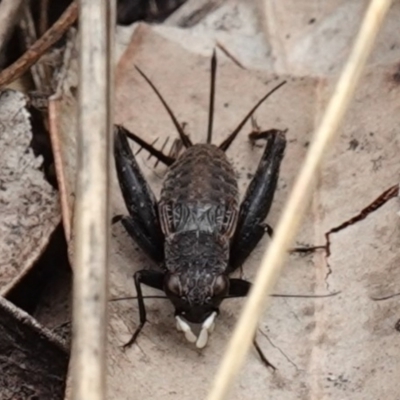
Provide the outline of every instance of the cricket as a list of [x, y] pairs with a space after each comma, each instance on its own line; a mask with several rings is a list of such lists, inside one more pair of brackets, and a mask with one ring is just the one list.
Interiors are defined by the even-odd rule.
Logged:
[[[246, 123], [265, 100], [287, 82], [281, 82], [260, 99], [228, 137], [217, 146], [212, 143], [217, 58], [214, 50], [211, 60], [211, 76], [208, 127], [206, 142], [193, 144], [189, 137], [183, 130], [169, 106], [153, 83], [140, 69], [136, 68], [163, 104], [178, 132], [184, 151], [176, 157], [165, 154], [135, 134], [116, 124], [114, 131], [114, 154], [116, 170], [120, 188], [129, 215], [117, 217], [128, 233], [146, 254], [158, 265], [157, 269], [143, 269], [135, 272], [133, 277], [137, 295], [140, 323], [125, 347], [133, 345], [146, 322], [146, 311], [141, 284], [163, 291], [174, 307], [176, 328], [183, 333], [186, 339], [198, 348], [205, 348], [224, 299], [247, 296], [252, 284], [246, 280], [229, 277], [232, 273], [242, 266], [266, 232], [272, 235], [272, 229], [264, 222], [273, 202], [286, 145], [285, 131], [273, 129], [251, 135], [251, 141], [265, 140], [266, 144], [254, 175], [240, 203], [238, 184], [234, 169], [227, 156], [226, 152]], [[163, 183], [158, 201], [140, 169], [127, 139], [131, 139], [168, 167]], [[197, 335], [193, 330], [192, 325], [199, 326]], [[257, 345], [257, 352], [263, 357]]]

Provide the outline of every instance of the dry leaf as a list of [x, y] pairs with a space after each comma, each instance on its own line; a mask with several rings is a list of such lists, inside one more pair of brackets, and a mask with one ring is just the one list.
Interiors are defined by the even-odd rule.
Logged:
[[222, 59], [226, 55], [245, 68], [272, 70], [274, 62], [270, 45], [265, 39], [261, 9], [256, 6], [257, 1], [231, 0], [203, 1], [203, 6], [196, 0], [187, 3], [167, 20], [166, 24], [155, 26], [154, 30], [163, 36], [178, 43], [188, 51], [207, 56], [212, 50], [216, 46], [223, 50], [220, 55]]
[[[395, 298], [386, 302], [374, 302], [370, 297], [398, 291], [397, 278], [398, 201], [392, 200], [366, 218], [330, 236], [330, 257], [323, 250], [310, 255], [291, 255], [276, 289], [277, 293], [308, 294], [342, 290], [341, 295], [326, 299], [274, 298], [260, 325], [259, 340], [265, 354], [278, 369], [274, 374], [262, 365], [255, 352], [251, 352], [232, 393], [232, 399], [264, 399], [267, 393], [272, 398], [286, 399], [318, 397], [337, 398], [396, 398], [398, 369], [399, 335], [394, 326], [398, 318]], [[324, 245], [326, 232], [359, 213], [389, 187], [398, 182], [399, 170], [396, 156], [399, 152], [398, 130], [400, 114], [398, 65], [370, 68], [364, 78], [349, 111], [339, 139], [327, 157], [316, 186], [312, 204], [297, 240], [297, 245]], [[138, 397], [176, 399], [205, 398], [243, 302], [239, 299], [225, 302], [208, 345], [203, 351], [196, 350], [175, 330], [172, 305], [166, 300], [146, 300], [149, 322], [133, 347], [124, 352], [120, 348], [130, 337], [140, 320], [135, 300], [110, 304], [108, 371], [109, 397], [123, 399]], [[150, 142], [159, 137], [159, 148], [166, 137], [175, 138], [177, 134], [162, 105], [134, 68], [135, 63], [148, 74], [173, 108], [179, 120], [187, 123], [186, 130], [195, 142], [204, 142], [206, 136], [209, 82], [209, 58], [199, 56], [156, 34], [152, 28], [142, 24], [137, 29], [117, 68], [116, 121]], [[299, 169], [313, 132], [332, 90], [332, 81], [294, 77], [255, 114], [261, 128], [288, 128], [288, 143], [275, 202], [267, 222], [275, 226], [287, 194]], [[261, 96], [283, 78], [241, 69], [222, 56], [218, 70], [214, 143], [220, 143]], [[135, 295], [132, 276], [135, 270], [154, 267], [119, 224], [112, 227], [110, 269], [110, 297]], [[227, 154], [237, 170], [242, 193], [248, 183], [262, 152], [261, 148], [250, 148], [246, 135], [251, 127], [247, 126]], [[143, 150], [137, 158], [152, 188], [158, 196], [165, 169], [162, 165], [155, 168]], [[249, 280], [253, 278], [268, 238], [264, 238], [245, 264], [244, 273]], [[127, 214], [113, 170], [112, 214]], [[288, 70], [298, 74], [296, 67], [294, 62]], [[151, 289], [145, 288], [145, 293], [155, 293]]]
[[[259, 339], [265, 352], [279, 370], [273, 374], [264, 368], [253, 351], [234, 389], [232, 398], [264, 399], [267, 391], [272, 397], [287, 398], [311, 397], [321, 393], [334, 399], [358, 392], [362, 399], [374, 392], [373, 398], [379, 398], [381, 392], [391, 399], [397, 391], [396, 385], [388, 385], [382, 390], [382, 378], [394, 382], [399, 371], [394, 367], [399, 348], [397, 342], [398, 332], [393, 328], [398, 318], [392, 303], [375, 303], [370, 297], [388, 291], [389, 282], [395, 282], [396, 242], [398, 236], [397, 201], [393, 200], [367, 218], [331, 236], [331, 256], [327, 259], [323, 250], [310, 257], [292, 256], [278, 284], [276, 292], [309, 294], [341, 290], [341, 295], [330, 299], [274, 299], [260, 326], [265, 338]], [[396, 65], [384, 68], [375, 68], [366, 74], [348, 115], [338, 143], [329, 155], [317, 183], [313, 204], [298, 239], [299, 244], [325, 244], [324, 233], [360, 212], [389, 187], [397, 183], [399, 144], [397, 130], [400, 116], [399, 86], [396, 80]], [[124, 389], [134, 387], [139, 395], [154, 398], [188, 398], [190, 392], [205, 397], [233, 325], [242, 301], [226, 302], [208, 347], [199, 354], [173, 329], [173, 311], [168, 302], [148, 301], [148, 317], [151, 321], [138, 340], [138, 346], [118, 355], [117, 344], [125, 342], [138, 324], [136, 303], [111, 306], [110, 353], [111, 387], [124, 399]], [[186, 129], [194, 141], [204, 141], [207, 116], [209, 59], [189, 55], [182, 48], [164, 41], [144, 28], [135, 34], [133, 42], [118, 66], [116, 95], [116, 120], [148, 141], [174, 133], [171, 123], [155, 96], [132, 67], [137, 64], [147, 73], [171, 104], [180, 120], [189, 123]], [[297, 172], [316, 122], [323, 111], [332, 89], [331, 85], [301, 78], [290, 80], [255, 116], [262, 127], [288, 128], [289, 143], [274, 207], [268, 221], [275, 225], [286, 194]], [[229, 63], [223, 63], [218, 71], [215, 131], [215, 142], [220, 142], [262, 93], [261, 88], [274, 82], [265, 75], [243, 71]], [[129, 275], [135, 270], [148, 267], [149, 263], [122, 229], [116, 226], [113, 230], [111, 290], [113, 296], [133, 294], [133, 281], [129, 290]], [[228, 154], [239, 172], [241, 188], [248, 182], [247, 174], [253, 171], [261, 150], [251, 150], [243, 134]], [[268, 240], [264, 238], [243, 268], [250, 281], [258, 265], [262, 251]], [[158, 192], [161, 180], [152, 169], [152, 164], [140, 155], [141, 164], [153, 188]], [[115, 213], [127, 212], [120, 199], [114, 206]], [[115, 196], [120, 197], [118, 187], [114, 187]]]
[[[124, 352], [118, 347], [128, 340], [139, 322], [136, 301], [113, 303], [110, 309], [109, 356], [110, 392], [122, 399], [128, 399], [133, 389], [139, 397], [162, 398], [188, 398], [192, 392], [202, 399], [206, 394], [234, 325], [243, 300], [225, 301], [215, 330], [206, 349], [200, 352], [191, 346], [174, 327], [173, 309], [168, 301], [148, 300], [148, 321], [136, 345]], [[176, 137], [176, 132], [161, 104], [134, 68], [135, 63], [148, 74], [175, 111], [179, 120], [187, 123], [186, 130], [194, 142], [204, 142], [206, 135], [209, 88], [209, 69], [210, 59], [189, 53], [179, 46], [162, 38], [143, 25], [136, 31], [131, 44], [120, 61], [117, 72], [116, 95], [116, 122], [122, 124], [150, 142], [160, 136], [160, 147], [166, 136]], [[268, 221], [275, 226], [284, 199], [306, 150], [309, 135], [312, 131], [316, 106], [315, 90], [317, 81], [308, 79], [290, 79], [289, 83], [274, 95], [256, 114], [257, 121], [262, 128], [288, 128], [289, 143], [274, 207]], [[279, 82], [282, 78], [243, 70], [228, 60], [220, 64], [218, 68], [214, 143], [219, 143], [230, 133], [259, 98]], [[261, 339], [262, 346], [268, 357], [280, 370], [274, 374], [263, 366], [255, 352], [250, 355], [244, 375], [240, 379], [234, 398], [247, 399], [264, 399], [266, 392], [281, 392], [280, 387], [297, 377], [296, 390], [302, 390], [301, 370], [307, 367], [308, 357], [298, 358], [295, 367], [286, 357], [296, 357], [297, 352], [283, 354], [266, 340]], [[116, 225], [112, 228], [111, 257], [111, 296], [135, 295], [132, 277], [134, 271], [152, 266], [149, 261], [120, 226]], [[291, 329], [293, 312], [300, 313], [313, 307], [314, 300], [278, 300], [273, 303], [280, 304], [279, 319], [269, 318], [279, 329], [286, 325], [285, 339], [308, 354], [312, 352], [312, 344], [306, 334], [307, 326], [313, 323], [313, 315], [305, 316], [300, 324]], [[262, 148], [252, 148], [246, 135], [251, 129], [250, 123], [227, 153], [237, 170], [241, 191], [245, 189], [261, 155]], [[313, 293], [314, 271], [307, 260], [296, 256], [291, 259], [292, 269], [281, 281], [286, 293]], [[165, 168], [160, 167], [153, 171], [153, 161], [147, 161], [147, 155], [141, 153], [138, 158], [152, 188], [158, 194]], [[244, 274], [251, 280], [257, 268], [263, 248], [268, 241], [265, 237], [244, 266]], [[119, 189], [114, 178], [113, 195], [113, 214], [126, 213]], [[302, 241], [310, 240], [310, 235], [304, 232]]]
[[0, 399], [57, 399], [62, 398], [65, 386], [65, 378], [68, 366], [68, 352], [62, 343], [34, 319], [0, 296], [0, 384], [1, 388]]
[[[400, 371], [397, 360], [400, 353], [400, 333], [393, 328], [400, 316], [396, 309], [396, 299], [376, 303], [370, 298], [384, 296], [400, 290], [398, 241], [400, 236], [399, 220], [396, 214], [399, 207], [398, 199], [394, 198], [362, 220], [330, 236], [330, 257], [323, 253], [315, 257], [315, 263], [318, 285], [341, 290], [342, 294], [331, 301], [319, 302], [315, 312], [315, 324], [312, 336], [314, 344], [309, 370], [312, 393], [331, 399], [343, 398], [364, 399], [396, 398], [398, 391], [397, 377]], [[384, 191], [397, 183], [400, 170], [398, 160], [400, 148], [400, 138], [398, 132], [400, 121], [400, 84], [393, 79], [396, 70], [394, 66], [372, 68], [366, 72], [347, 115], [338, 141], [327, 158], [319, 181], [312, 208], [315, 222], [315, 238], [320, 244], [325, 242], [324, 233], [356, 215], [375, 200]]]
[[[358, 0], [347, 1], [339, 0], [322, 1], [316, 0], [307, 0], [303, 1], [293, 0], [259, 0], [264, 9], [265, 26], [274, 62], [274, 70], [280, 73], [288, 73], [296, 75], [313, 75], [322, 76], [337, 75], [343, 66], [348, 56], [356, 34], [360, 28], [360, 24], [369, 2]], [[376, 45], [367, 65], [389, 65], [399, 60], [400, 39], [397, 33], [400, 14], [400, 2], [394, 2], [377, 37]]]
[[59, 211], [58, 198], [56, 192], [44, 178], [43, 172], [39, 170], [42, 163], [41, 157], [35, 157], [30, 146], [32, 138], [30, 115], [26, 108], [26, 99], [21, 92], [7, 90], [0, 93], [0, 146], [2, 150], [2, 155], [0, 159], [0, 211], [1, 218], [0, 229], [1, 243], [0, 258], [0, 291], [4, 296], [13, 286], [33, 265], [43, 251], [49, 240], [51, 234], [59, 222]]

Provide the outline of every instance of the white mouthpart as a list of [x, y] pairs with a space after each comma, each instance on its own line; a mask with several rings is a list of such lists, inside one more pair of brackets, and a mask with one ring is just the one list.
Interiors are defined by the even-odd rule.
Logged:
[[196, 342], [196, 347], [199, 348], [204, 348], [206, 345], [208, 341], [208, 330], [206, 329], [201, 329], [201, 330]]
[[178, 316], [176, 316], [176, 328], [178, 331], [182, 331], [182, 328], [181, 323], [182, 323]]
[[217, 315], [217, 314], [218, 313], [214, 312], [203, 322], [201, 331], [197, 339], [196, 346], [198, 348], [204, 348], [206, 345], [208, 341], [209, 334], [213, 331], [215, 324], [214, 322]]
[[182, 331], [185, 335], [186, 339], [191, 343], [196, 343], [196, 348], [204, 348], [208, 342], [209, 334], [214, 330], [215, 324], [215, 319], [218, 313], [214, 312], [203, 322], [199, 336], [196, 338], [190, 327], [188, 323], [182, 319], [179, 315], [175, 317], [176, 319], [176, 327], [178, 331]]
[[192, 343], [196, 342], [197, 338], [196, 337], [193, 333], [189, 325], [182, 319], [178, 316], [176, 316], [176, 326], [178, 331], [180, 331], [184, 332], [186, 339], [191, 343]]
[[216, 312], [212, 312], [209, 317], [203, 322], [202, 328], [208, 330], [209, 332], [211, 328], [214, 324], [215, 326], [214, 322], [217, 315], [217, 313]]

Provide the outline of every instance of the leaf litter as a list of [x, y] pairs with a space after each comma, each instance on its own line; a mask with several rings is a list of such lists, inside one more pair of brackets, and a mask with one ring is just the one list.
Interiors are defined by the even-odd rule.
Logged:
[[[232, 392], [232, 399], [264, 399], [266, 392], [272, 398], [286, 399], [318, 397], [333, 398], [392, 398], [397, 391], [399, 336], [394, 326], [399, 317], [395, 299], [376, 303], [370, 298], [398, 290], [398, 202], [394, 197], [372, 213], [330, 236], [329, 266], [325, 253], [320, 251], [309, 254], [292, 254], [276, 288], [277, 293], [322, 293], [328, 289], [343, 292], [332, 299], [303, 299], [275, 298], [261, 321], [259, 338], [262, 348], [277, 369], [273, 374], [262, 365], [255, 352], [251, 352]], [[262, 95], [281, 79], [287, 78], [290, 82], [272, 97], [255, 115], [257, 124], [264, 128], [288, 129], [288, 145], [275, 202], [267, 221], [275, 227], [281, 210], [333, 87], [335, 74], [343, 63], [354, 35], [345, 33], [343, 41], [330, 54], [341, 53], [334, 65], [324, 60], [312, 65], [307, 60], [311, 55], [300, 26], [293, 23], [293, 17], [301, 12], [307, 35], [316, 35], [313, 24], [333, 24], [345, 10], [352, 15], [362, 14], [361, 2], [355, 7], [335, 3], [322, 7], [315, 1], [308, 10], [301, 4], [286, 1], [270, 15], [270, 20], [291, 5], [290, 24], [279, 18], [281, 25], [269, 25], [273, 61], [263, 70], [244, 70], [219, 52], [214, 140], [218, 144]], [[316, 184], [313, 200], [296, 242], [298, 246], [323, 244], [326, 233], [346, 221], [351, 221], [383, 193], [398, 182], [398, 167], [399, 85], [395, 78], [398, 66], [395, 61], [398, 50], [383, 58], [385, 62], [369, 65], [341, 130], [339, 139], [328, 154]], [[242, 300], [226, 301], [208, 346], [201, 352], [191, 347], [174, 328], [173, 310], [168, 302], [156, 299], [146, 301], [149, 321], [135, 346], [123, 352], [120, 346], [128, 340], [140, 320], [135, 301], [110, 302], [109, 346], [108, 351], [109, 395], [122, 399], [136, 397], [185, 399], [194, 396], [204, 398], [209, 388], [241, 307]], [[179, 44], [183, 35], [168, 36], [147, 25], [139, 24], [130, 41], [120, 48], [122, 56], [117, 65], [115, 122], [123, 125], [149, 142], [159, 138], [159, 143], [176, 134], [170, 120], [150, 89], [134, 69], [135, 64], [142, 68], [167, 99], [193, 141], [204, 141], [206, 136], [210, 58]], [[110, 297], [135, 295], [132, 275], [137, 269], [154, 267], [118, 224], [112, 227], [110, 270]], [[250, 145], [246, 135], [253, 128], [248, 124], [228, 154], [237, 171], [242, 194], [263, 150]], [[161, 165], [154, 169], [154, 162], [143, 152], [138, 155], [138, 161], [154, 191], [158, 195], [165, 168]], [[242, 272], [250, 281], [254, 276], [268, 238], [264, 238], [245, 264]], [[112, 200], [112, 215], [126, 212], [113, 171]], [[381, 37], [388, 37], [394, 17], [390, 16], [371, 60], [388, 50]], [[285, 26], [299, 30], [299, 34], [290, 36], [284, 46]], [[322, 52], [330, 36], [325, 34], [317, 44]], [[67, 172], [73, 197], [74, 169]], [[62, 143], [61, 151], [70, 151], [73, 160], [75, 148], [64, 149]], [[74, 135], [67, 127], [59, 135]], [[288, 59], [282, 68], [285, 54], [297, 56]], [[347, 31], [355, 30], [357, 18]], [[157, 294], [149, 288], [144, 293]]]

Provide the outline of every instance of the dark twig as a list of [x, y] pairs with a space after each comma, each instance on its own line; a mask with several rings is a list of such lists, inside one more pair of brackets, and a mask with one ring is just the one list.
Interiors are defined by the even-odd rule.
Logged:
[[391, 187], [384, 192], [370, 204], [353, 217], [339, 225], [329, 230], [325, 235], [326, 239], [327, 257], [329, 257], [331, 253], [330, 248], [330, 235], [338, 232], [368, 217], [372, 213], [377, 210], [384, 205], [390, 200], [395, 197], [399, 196], [399, 183]]
[[381, 301], [386, 300], [400, 296], [400, 293], [396, 293], [394, 294], [388, 295], [381, 297], [371, 297], [372, 300], [377, 301]]
[[0, 88], [24, 74], [49, 48], [57, 42], [77, 19], [78, 15], [78, 7], [77, 2], [73, 2], [47, 32], [40, 38], [15, 62], [10, 66], [2, 71], [0, 74]]

